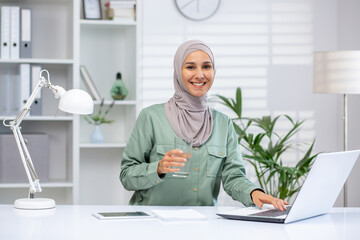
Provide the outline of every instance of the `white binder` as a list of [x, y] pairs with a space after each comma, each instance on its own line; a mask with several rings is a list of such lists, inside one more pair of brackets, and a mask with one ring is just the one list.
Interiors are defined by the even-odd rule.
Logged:
[[1, 58], [4, 59], [9, 59], [10, 57], [10, 7], [8, 6], [2, 6], [1, 9]]
[[[30, 110], [30, 114], [34, 116], [38, 116], [42, 115], [42, 93], [41, 95], [42, 90], [42, 88], [37, 94], [33, 103]], [[33, 92], [38, 83], [38, 82], [40, 78], [41, 66], [33, 65], [31, 67], [31, 92]]]
[[16, 6], [12, 6], [11, 8], [10, 6], [10, 14], [11, 18], [10, 23], [10, 59], [18, 59], [20, 56], [19, 44], [20, 38], [20, 7]]
[[30, 96], [31, 88], [30, 68], [30, 64], [20, 64], [19, 66], [20, 72], [20, 87], [21, 91], [20, 98], [20, 109], [22, 109], [26, 103]]
[[31, 32], [31, 9], [23, 8], [21, 8], [21, 18], [20, 16], [21, 21], [20, 28], [21, 28], [20, 45], [20, 58], [31, 58], [32, 56], [32, 51]]

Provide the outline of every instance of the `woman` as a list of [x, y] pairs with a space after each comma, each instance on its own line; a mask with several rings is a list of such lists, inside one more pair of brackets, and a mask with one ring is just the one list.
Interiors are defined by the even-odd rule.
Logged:
[[[125, 188], [135, 192], [131, 199], [129, 204], [146, 205], [198, 205], [207, 206], [216, 204], [221, 182], [225, 190], [231, 197], [247, 206], [255, 205], [262, 207], [263, 203], [273, 204], [276, 209], [284, 210], [286, 202], [266, 194], [254, 184], [247, 179], [243, 162], [236, 135], [230, 118], [223, 114], [207, 106], [207, 93], [211, 87], [214, 80], [215, 70], [215, 64], [213, 55], [209, 47], [203, 42], [196, 40], [184, 42], [178, 49], [174, 59], [174, 78], [175, 94], [167, 103], [154, 105], [142, 110], [138, 118], [122, 157], [120, 179]], [[191, 155], [191, 159], [187, 162], [185, 158], [177, 157], [179, 150], [173, 150], [174, 137], [182, 139], [192, 139], [194, 145]], [[190, 164], [190, 172], [188, 177], [184, 179], [175, 178], [171, 173], [179, 171], [179, 167], [185, 164]]]

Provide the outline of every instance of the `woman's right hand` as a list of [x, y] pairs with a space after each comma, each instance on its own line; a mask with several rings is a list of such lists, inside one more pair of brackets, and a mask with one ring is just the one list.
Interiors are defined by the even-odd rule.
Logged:
[[185, 162], [188, 160], [182, 156], [183, 152], [180, 150], [174, 149], [166, 153], [160, 162], [159, 162], [157, 171], [158, 175], [165, 174], [169, 172], [176, 172], [180, 170], [179, 168], [173, 168], [176, 167], [183, 167]]

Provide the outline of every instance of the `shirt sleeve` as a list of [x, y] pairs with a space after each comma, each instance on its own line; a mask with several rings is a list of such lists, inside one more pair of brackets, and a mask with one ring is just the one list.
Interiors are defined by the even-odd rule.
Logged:
[[236, 133], [233, 126], [231, 119], [228, 119], [228, 129], [227, 152], [227, 156], [224, 163], [222, 174], [222, 180], [224, 189], [233, 199], [241, 202], [246, 206], [253, 206], [254, 204], [251, 197], [251, 192], [256, 189], [259, 189], [259, 187], [250, 181], [246, 176], [246, 171], [244, 166], [242, 157]]
[[139, 115], [127, 144], [122, 155], [121, 165], [120, 180], [126, 190], [132, 191], [148, 189], [164, 181], [163, 179], [158, 176], [157, 170], [160, 159], [155, 162], [150, 162], [149, 158], [153, 145], [153, 129], [151, 119], [145, 108]]

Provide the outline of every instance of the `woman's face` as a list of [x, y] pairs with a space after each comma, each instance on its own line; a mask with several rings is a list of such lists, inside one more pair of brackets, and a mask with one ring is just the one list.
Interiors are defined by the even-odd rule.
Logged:
[[182, 67], [181, 73], [182, 77], [182, 81], [184, 85], [191, 95], [196, 97], [200, 97], [206, 94], [209, 90], [212, 85], [214, 77], [214, 70], [213, 65], [209, 56], [204, 52], [199, 50], [191, 53], [185, 60]]

